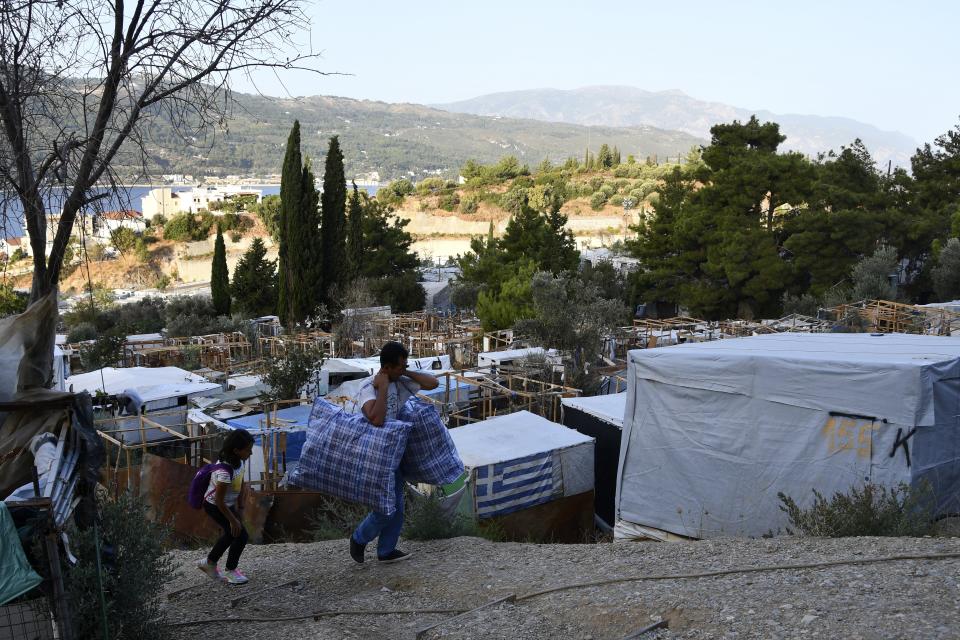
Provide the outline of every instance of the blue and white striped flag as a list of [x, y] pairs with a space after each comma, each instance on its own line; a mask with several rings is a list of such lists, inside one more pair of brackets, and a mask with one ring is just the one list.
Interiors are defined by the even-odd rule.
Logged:
[[476, 513], [479, 518], [486, 518], [509, 513], [550, 501], [563, 495], [563, 487], [561, 467], [558, 455], [554, 457], [554, 452], [547, 452], [499, 463], [477, 467], [475, 471], [475, 486]]

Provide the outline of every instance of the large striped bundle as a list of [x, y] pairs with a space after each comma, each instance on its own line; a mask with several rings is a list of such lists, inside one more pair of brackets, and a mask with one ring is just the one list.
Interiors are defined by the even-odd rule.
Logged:
[[410, 482], [419, 482], [436, 485], [451, 483], [458, 479], [464, 472], [464, 466], [455, 445], [435, 406], [412, 397], [403, 407], [398, 418], [412, 425], [400, 469], [405, 479]]
[[298, 464], [290, 475], [290, 483], [302, 488], [320, 491], [339, 498], [367, 506], [379, 513], [390, 515], [396, 511], [395, 496], [395, 473], [405, 452], [411, 424], [403, 421], [387, 421], [380, 427], [373, 426], [362, 414], [352, 414], [318, 397], [310, 414], [307, 438]]

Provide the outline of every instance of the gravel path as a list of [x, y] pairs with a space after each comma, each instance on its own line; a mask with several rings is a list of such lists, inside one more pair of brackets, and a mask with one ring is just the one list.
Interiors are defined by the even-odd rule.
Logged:
[[[960, 554], [959, 538], [870, 538], [818, 539], [786, 537], [760, 540], [727, 539], [680, 544], [640, 543], [573, 545], [497, 543], [471, 538], [402, 544], [416, 554], [407, 562], [379, 567], [369, 554], [365, 565], [355, 565], [348, 556], [345, 541], [247, 547], [241, 566], [252, 580], [248, 585], [233, 587], [212, 583], [192, 566], [203, 552], [172, 552], [178, 576], [169, 586], [166, 614], [171, 621], [209, 620], [213, 618], [282, 618], [333, 610], [372, 611], [469, 609], [514, 593], [520, 601], [499, 604], [454, 620], [452, 614], [343, 615], [298, 621], [213, 623], [176, 628], [178, 639], [224, 632], [264, 640], [303, 638], [413, 639], [420, 628], [444, 622], [426, 637], [527, 639], [552, 638], [619, 640], [665, 616], [670, 628], [643, 638], [960, 638], [960, 557], [940, 560], [903, 560], [880, 563], [745, 573], [703, 578], [626, 582], [561, 591], [524, 600], [522, 596], [565, 584], [641, 575], [673, 575], [789, 564], [831, 562], [897, 555]], [[257, 593], [293, 579], [299, 583]], [[233, 608], [230, 600], [250, 594]]]

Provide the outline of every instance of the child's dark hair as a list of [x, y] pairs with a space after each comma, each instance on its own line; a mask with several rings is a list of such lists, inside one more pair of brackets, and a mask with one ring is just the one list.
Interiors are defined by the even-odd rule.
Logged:
[[219, 461], [225, 462], [236, 468], [241, 466], [242, 462], [236, 452], [239, 449], [243, 449], [254, 443], [255, 439], [249, 432], [243, 429], [233, 429], [227, 435], [224, 441], [218, 456]]
[[408, 351], [400, 342], [391, 341], [384, 344], [380, 352], [380, 360], [381, 366], [395, 365], [399, 364], [408, 357]]

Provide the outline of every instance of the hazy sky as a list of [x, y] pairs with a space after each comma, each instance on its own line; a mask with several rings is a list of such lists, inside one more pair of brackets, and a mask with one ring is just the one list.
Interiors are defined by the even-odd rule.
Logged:
[[[539, 88], [567, 89], [600, 84], [630, 85], [649, 90], [679, 89], [699, 99], [776, 112], [845, 116], [910, 135], [924, 143], [960, 123], [960, 40], [955, 33], [960, 20], [960, 1], [897, 1], [807, 0], [803, 2], [729, 0], [636, 2], [487, 0], [477, 2], [315, 1], [308, 4], [313, 21], [309, 38], [324, 54], [318, 68], [354, 75], [341, 77], [317, 77], [309, 74], [257, 75], [257, 88], [267, 95], [332, 95], [397, 102], [442, 103], [500, 91]], [[236, 88], [249, 91], [252, 85], [242, 80]]]

